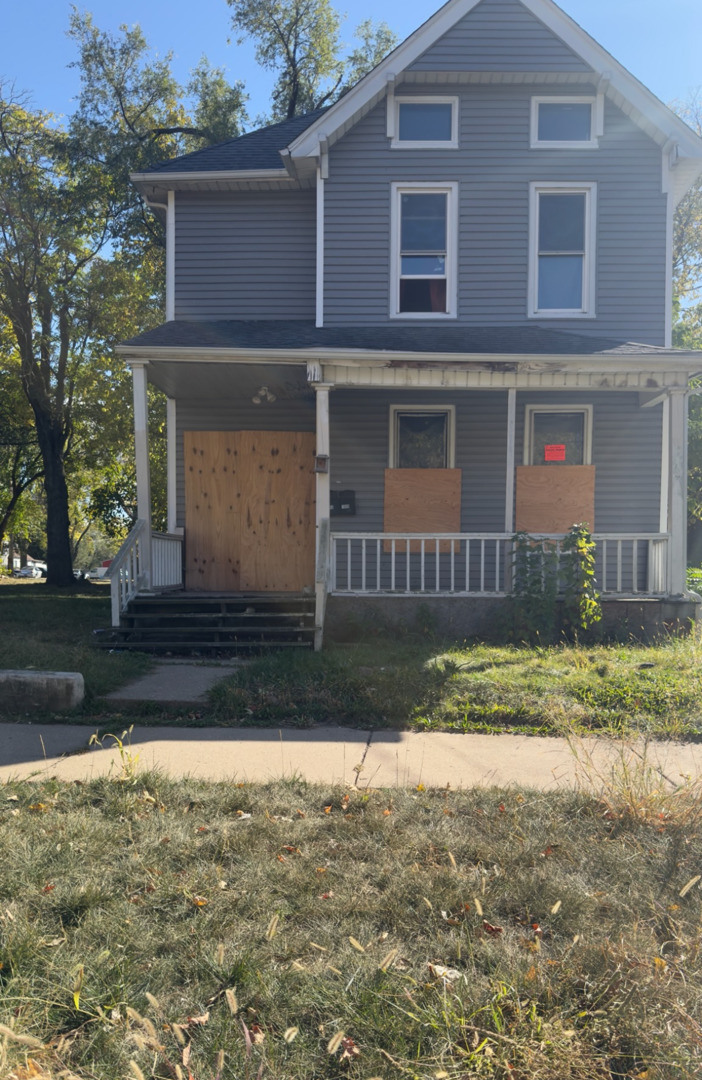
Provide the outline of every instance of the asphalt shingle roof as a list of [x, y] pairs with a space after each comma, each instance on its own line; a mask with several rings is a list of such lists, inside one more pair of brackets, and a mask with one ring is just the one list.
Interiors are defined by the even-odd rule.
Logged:
[[273, 169], [284, 167], [279, 152], [311, 125], [325, 110], [319, 109], [303, 116], [253, 131], [235, 138], [179, 157], [152, 167], [143, 171], [159, 175], [186, 172], [201, 172]]
[[313, 322], [301, 320], [242, 320], [195, 322], [176, 319], [125, 342], [127, 346], [183, 348], [319, 349], [364, 350], [395, 352], [474, 354], [586, 355], [675, 355], [678, 351], [602, 337], [571, 333], [537, 326], [521, 327], [452, 327], [352, 326], [316, 327]]

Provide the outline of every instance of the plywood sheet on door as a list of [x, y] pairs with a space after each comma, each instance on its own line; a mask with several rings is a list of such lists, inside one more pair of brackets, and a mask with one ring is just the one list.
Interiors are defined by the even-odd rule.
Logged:
[[278, 432], [241, 432], [240, 457], [242, 471], [241, 532], [241, 589], [247, 591], [297, 591], [314, 584], [315, 546], [315, 480], [314, 469], [315, 437], [313, 433]]
[[236, 496], [237, 474], [237, 450], [236, 433], [218, 432], [184, 432], [185, 495], [186, 505], [186, 589], [212, 591], [238, 591], [240, 587], [240, 568], [235, 538], [240, 532], [240, 514]]
[[275, 432], [185, 432], [184, 437], [186, 513], [186, 588], [208, 591], [297, 591], [314, 583], [314, 558], [315, 552], [314, 461], [315, 443], [313, 433]]
[[[460, 532], [461, 514], [461, 487], [462, 469], [385, 469], [384, 509], [384, 531], [391, 533], [443, 533]], [[451, 541], [440, 543], [440, 551], [451, 551]], [[410, 551], [420, 551], [421, 542], [411, 542]], [[390, 550], [390, 543], [385, 541], [385, 550]]]
[[517, 466], [516, 487], [516, 530], [532, 533], [565, 533], [576, 523], [586, 523], [591, 532], [595, 527], [595, 466], [589, 465], [573, 466]]

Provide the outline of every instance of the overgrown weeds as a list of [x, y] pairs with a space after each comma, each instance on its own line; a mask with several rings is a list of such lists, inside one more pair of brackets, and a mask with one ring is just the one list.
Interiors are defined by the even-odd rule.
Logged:
[[34, 1078], [247, 1080], [334, 1080], [375, 1077], [513, 1080], [688, 1080], [702, 1069], [702, 940], [700, 928], [702, 821], [700, 790], [688, 785], [664, 792], [660, 776], [643, 773], [634, 786], [611, 783], [593, 792], [546, 794], [518, 791], [323, 789], [295, 779], [267, 786], [179, 781], [144, 773], [85, 785], [9, 783], [0, 792], [0, 1073], [17, 1080]]
[[274, 655], [254, 662], [214, 688], [210, 710], [217, 723], [250, 725], [291, 724], [298, 726], [326, 723], [373, 727], [416, 727], [424, 730], [483, 731], [513, 730], [542, 733], [601, 732], [619, 736], [638, 732], [659, 737], [694, 738], [702, 735], [702, 648], [697, 638], [673, 639], [656, 646], [471, 646], [411, 645], [375, 641], [369, 645], [333, 647], [320, 654]]

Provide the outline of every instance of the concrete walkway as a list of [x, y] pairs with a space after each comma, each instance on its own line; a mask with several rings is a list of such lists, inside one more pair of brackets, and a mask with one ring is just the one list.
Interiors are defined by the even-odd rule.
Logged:
[[[296, 775], [317, 783], [385, 787], [413, 787], [421, 783], [428, 787], [521, 786], [547, 790], [584, 785], [598, 789], [614, 774], [650, 769], [655, 784], [678, 785], [685, 777], [702, 778], [702, 745], [668, 743], [620, 745], [606, 739], [582, 739], [572, 745], [564, 739], [507, 735], [377, 732], [325, 726], [306, 730], [274, 729], [177, 728], [137, 726], [123, 751], [127, 764], [139, 771], [156, 768], [173, 777], [192, 776], [204, 779], [262, 782]], [[106, 736], [102, 746], [89, 748], [90, 728], [72, 725], [0, 724], [0, 780], [57, 778], [65, 781], [87, 780], [104, 775], [120, 776], [124, 762], [114, 741]]]
[[242, 661], [236, 660], [208, 663], [185, 662], [181, 660], [160, 660], [148, 674], [141, 676], [117, 690], [105, 696], [104, 700], [114, 704], [133, 702], [152, 702], [183, 705], [198, 705], [206, 702], [208, 691], [219, 681], [231, 674], [233, 669], [241, 666]]

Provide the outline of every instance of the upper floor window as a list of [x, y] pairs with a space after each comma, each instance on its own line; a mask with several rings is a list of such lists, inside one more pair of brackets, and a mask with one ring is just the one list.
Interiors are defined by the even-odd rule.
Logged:
[[391, 143], [392, 148], [415, 149], [450, 149], [458, 147], [458, 97], [390, 97], [388, 102]]
[[601, 107], [598, 97], [580, 97], [533, 97], [531, 103], [531, 135], [530, 144], [532, 148], [556, 148], [585, 149], [598, 147]]
[[415, 318], [454, 316], [456, 311], [456, 217], [457, 185], [453, 183], [441, 184], [420, 183], [412, 185], [392, 184], [392, 204], [391, 316]]
[[596, 185], [592, 183], [545, 182], [532, 184], [530, 194], [530, 241], [531, 245], [528, 312], [531, 317], [594, 317], [595, 277], [595, 217]]

